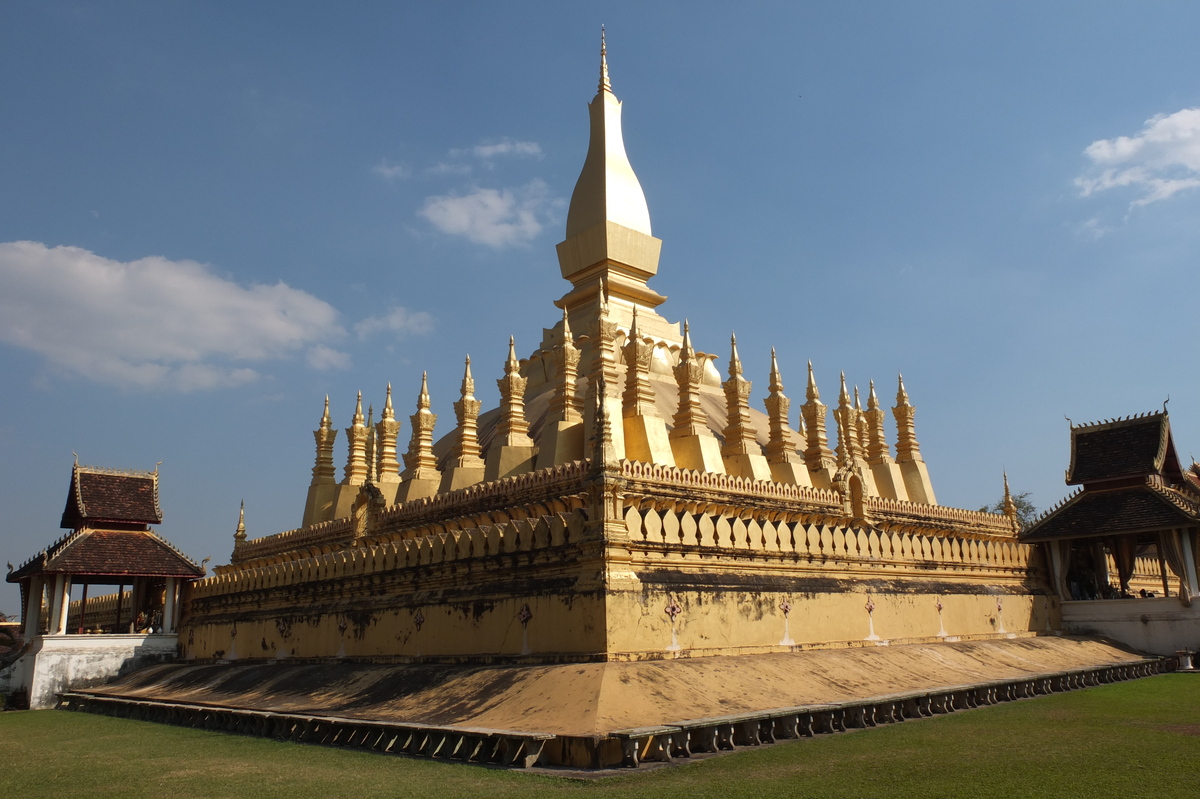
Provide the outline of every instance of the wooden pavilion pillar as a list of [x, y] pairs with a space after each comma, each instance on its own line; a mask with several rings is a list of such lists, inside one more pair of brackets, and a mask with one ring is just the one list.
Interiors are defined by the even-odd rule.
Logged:
[[1181, 528], [1178, 532], [1180, 539], [1180, 546], [1183, 556], [1184, 582], [1190, 598], [1197, 596], [1197, 578], [1196, 561], [1191, 542], [1191, 529]]
[[40, 618], [43, 605], [44, 585], [44, 578], [39, 575], [33, 575], [28, 582], [28, 596], [26, 604], [26, 612], [24, 620], [23, 635], [27, 642], [40, 633]]
[[1164, 597], [1170, 597], [1169, 579], [1168, 568], [1164, 554], [1162, 550], [1161, 537], [1156, 544], [1156, 549]]
[[174, 577], [166, 577], [165, 584], [162, 627], [161, 632], [170, 634], [175, 632], [176, 595], [178, 583], [178, 579]]
[[86, 629], [85, 618], [87, 606], [88, 592], [88, 583], [84, 582], [82, 586], [82, 593], [79, 618], [79, 622], [77, 630], [77, 634], [84, 634]]
[[61, 573], [57, 573], [55, 580], [52, 598], [52, 607], [49, 622], [48, 635], [65, 635], [70, 598], [71, 581], [68, 575]]

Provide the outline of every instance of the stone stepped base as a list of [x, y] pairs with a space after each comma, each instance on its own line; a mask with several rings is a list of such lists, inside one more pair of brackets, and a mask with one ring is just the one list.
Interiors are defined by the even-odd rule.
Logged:
[[176, 664], [148, 668], [110, 686], [63, 694], [61, 707], [195, 727], [323, 744], [522, 767], [537, 765], [601, 768], [658, 761], [903, 720], [1159, 673], [1174, 668], [1175, 658], [1147, 658], [1102, 640], [1050, 637], [641, 662], [485, 667], [338, 663]]

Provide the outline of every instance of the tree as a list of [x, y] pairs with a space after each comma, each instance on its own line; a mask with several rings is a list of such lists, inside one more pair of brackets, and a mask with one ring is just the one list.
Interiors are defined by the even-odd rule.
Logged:
[[[1015, 506], [1017, 519], [1021, 528], [1028, 526], [1037, 518], [1039, 511], [1029, 498], [1033, 492], [1028, 491], [1012, 495], [1013, 506]], [[986, 505], [979, 510], [982, 512], [1004, 514], [1004, 499], [1002, 498], [992, 505]]]

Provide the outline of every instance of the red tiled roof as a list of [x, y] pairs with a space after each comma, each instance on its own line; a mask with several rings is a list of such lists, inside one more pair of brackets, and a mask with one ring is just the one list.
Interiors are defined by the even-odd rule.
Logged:
[[1071, 431], [1071, 461], [1066, 481], [1070, 485], [1093, 483], [1136, 476], [1163, 474], [1173, 482], [1183, 478], [1172, 440], [1168, 414], [1164, 411], [1130, 418], [1073, 427]]
[[162, 515], [158, 502], [157, 473], [145, 472], [121, 472], [83, 467], [76, 465], [73, 470], [71, 484], [61, 523], [63, 528], [79, 528], [85, 523], [106, 522], [125, 522], [151, 524], [161, 523]]
[[1102, 491], [1082, 491], [1019, 534], [1020, 540], [1026, 543], [1042, 541], [1079, 538], [1090, 538], [1141, 532], [1149, 532], [1196, 525], [1200, 518], [1200, 513], [1193, 502], [1176, 491], [1146, 485]]
[[76, 535], [68, 537], [56, 551], [50, 552], [42, 569], [44, 573], [63, 573], [78, 574], [203, 577], [203, 569], [180, 553], [152, 532], [136, 531], [86, 530]]

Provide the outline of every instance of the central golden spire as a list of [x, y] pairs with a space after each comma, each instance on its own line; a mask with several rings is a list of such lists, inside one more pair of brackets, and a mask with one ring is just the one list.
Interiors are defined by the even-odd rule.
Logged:
[[649, 212], [643, 191], [629, 162], [624, 146], [621, 122], [622, 103], [613, 94], [608, 74], [606, 46], [602, 32], [600, 81], [596, 97], [589, 105], [590, 127], [590, 142], [584, 165], [574, 190], [568, 212], [566, 234], [568, 238], [605, 222], [613, 222], [651, 236]]
[[599, 86], [596, 95], [589, 104], [590, 138], [585, 161], [571, 197], [566, 224], [566, 239], [557, 247], [562, 275], [576, 287], [558, 303], [573, 315], [587, 307], [589, 318], [596, 312], [603, 291], [624, 306], [619, 313], [623, 318], [633, 304], [650, 310], [666, 300], [647, 286], [647, 280], [657, 272], [661, 241], [653, 237], [646, 198], [627, 156], [623, 139], [621, 117], [622, 105], [613, 92], [608, 73], [606, 39], [602, 28]]

